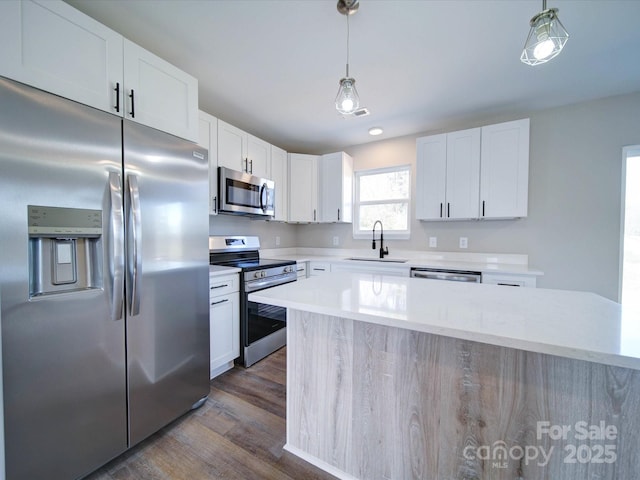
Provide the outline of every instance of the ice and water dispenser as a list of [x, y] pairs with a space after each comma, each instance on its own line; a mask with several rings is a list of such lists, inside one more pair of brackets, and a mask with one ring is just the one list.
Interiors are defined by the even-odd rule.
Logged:
[[76, 291], [102, 288], [101, 240], [102, 236], [102, 211], [98, 210], [28, 205], [28, 228], [29, 238], [30, 298]]

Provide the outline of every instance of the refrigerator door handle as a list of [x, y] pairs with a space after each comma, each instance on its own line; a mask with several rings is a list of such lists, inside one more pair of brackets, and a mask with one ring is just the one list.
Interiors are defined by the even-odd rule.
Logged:
[[111, 313], [111, 320], [118, 320], [122, 319], [123, 313], [124, 271], [124, 251], [123, 234], [124, 226], [122, 190], [121, 185], [120, 174], [116, 172], [109, 172], [109, 182], [111, 215], [112, 249], [111, 269], [113, 277], [112, 286]]
[[141, 216], [138, 177], [131, 174], [127, 176], [130, 202], [129, 225], [131, 240], [129, 247], [131, 252], [129, 270], [131, 277], [131, 293], [129, 307], [131, 316], [140, 314], [140, 295], [142, 270], [141, 241]]

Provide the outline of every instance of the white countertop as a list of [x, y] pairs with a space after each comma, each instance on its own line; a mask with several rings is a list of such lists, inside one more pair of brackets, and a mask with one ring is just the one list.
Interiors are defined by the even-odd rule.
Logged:
[[235, 267], [222, 266], [214, 265], [209, 265], [209, 274], [210, 278], [213, 277], [229, 274], [240, 272], [240, 269]]
[[501, 346], [618, 366], [640, 370], [640, 313], [624, 310], [619, 304], [592, 293], [558, 290], [508, 287], [483, 284], [469, 284], [412, 278], [342, 272], [334, 272], [253, 293], [248, 298], [253, 301], [306, 311], [480, 342]]

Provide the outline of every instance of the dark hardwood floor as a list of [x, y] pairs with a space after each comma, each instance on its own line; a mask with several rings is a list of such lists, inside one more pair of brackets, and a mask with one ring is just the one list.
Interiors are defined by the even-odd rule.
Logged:
[[86, 478], [84, 480], [148, 480], [255, 479], [328, 480], [336, 478], [282, 450], [286, 436], [285, 416], [286, 374], [286, 346], [250, 368], [236, 367], [211, 381], [210, 397], [201, 408], [182, 417]]

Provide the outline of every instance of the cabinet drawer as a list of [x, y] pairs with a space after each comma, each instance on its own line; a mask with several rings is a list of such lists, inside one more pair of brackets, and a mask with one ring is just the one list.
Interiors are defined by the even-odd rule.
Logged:
[[328, 262], [317, 262], [314, 261], [310, 262], [310, 268], [309, 275], [319, 275], [327, 273], [331, 271], [331, 264]]
[[483, 273], [482, 278], [482, 283], [489, 284], [506, 286], [527, 287], [535, 288], [537, 285], [537, 281], [535, 276], [531, 275], [498, 274], [489, 274]]
[[217, 296], [229, 294], [230, 293], [239, 291], [239, 277], [237, 273], [231, 275], [217, 276], [210, 277], [210, 298]]

